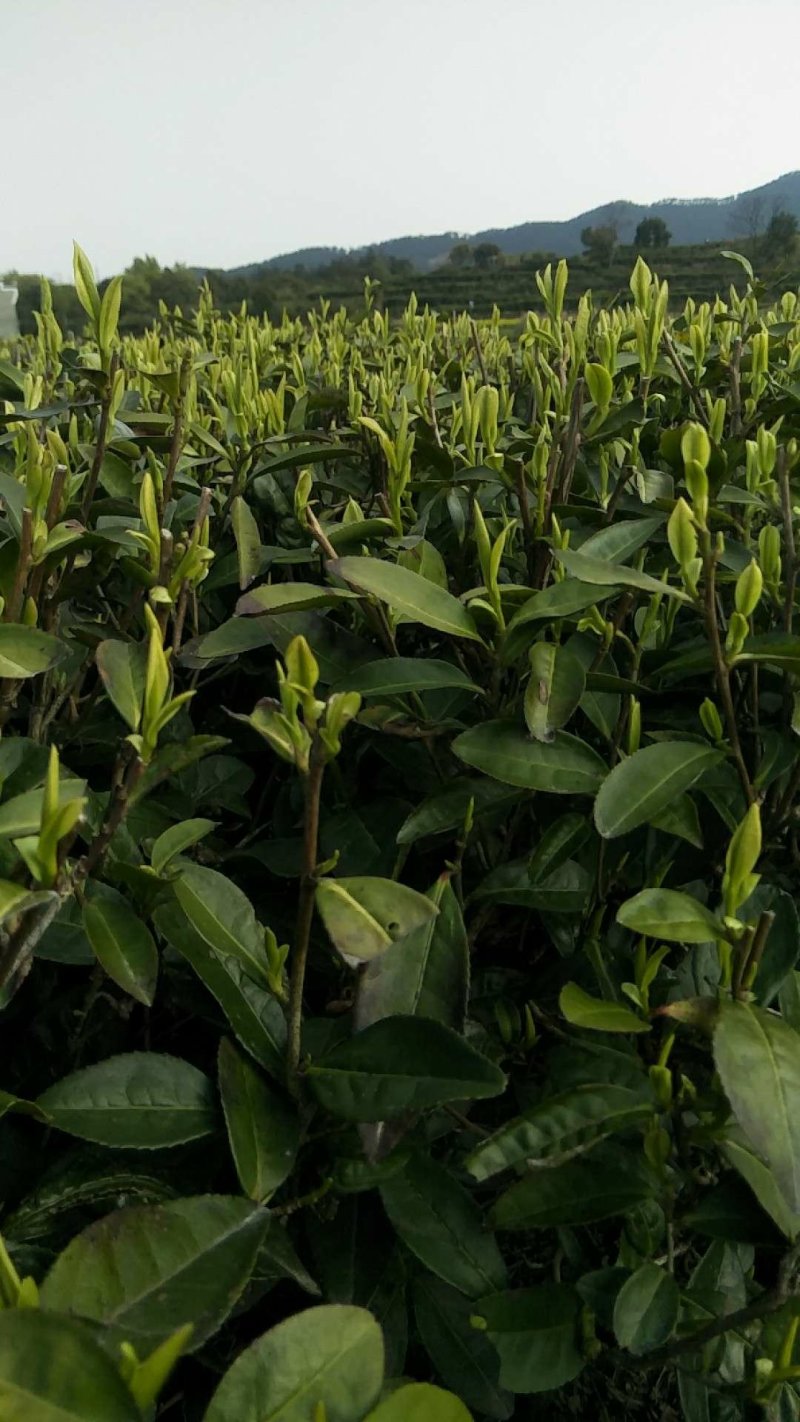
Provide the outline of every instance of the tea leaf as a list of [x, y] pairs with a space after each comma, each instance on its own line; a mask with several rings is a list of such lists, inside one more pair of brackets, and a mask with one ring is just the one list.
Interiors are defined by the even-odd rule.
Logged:
[[481, 640], [473, 619], [461, 602], [446, 590], [411, 570], [373, 558], [347, 557], [330, 561], [327, 566], [329, 572], [386, 603], [396, 612], [402, 613], [407, 619], [449, 634], [474, 640]]
[[159, 1345], [186, 1322], [193, 1325], [190, 1349], [196, 1349], [222, 1325], [248, 1281], [267, 1225], [267, 1213], [244, 1200], [219, 1196], [201, 1196], [112, 1212], [77, 1235], [57, 1258], [42, 1284], [42, 1306], [103, 1324], [107, 1345], [113, 1348], [126, 1341], [133, 1343], [140, 1354]]
[[215, 1128], [215, 1113], [210, 1081], [194, 1067], [178, 1058], [154, 1053], [133, 1053], [112, 1057], [67, 1076], [43, 1092], [36, 1103], [56, 1128], [89, 1141], [118, 1148], [152, 1149], [176, 1145], [207, 1135]]
[[33, 1422], [106, 1422], [141, 1422], [141, 1414], [111, 1358], [86, 1327], [68, 1318], [29, 1309], [3, 1310], [0, 1314], [0, 1415], [12, 1422], [26, 1418]]
[[359, 1422], [376, 1399], [383, 1379], [384, 1347], [380, 1327], [364, 1308], [335, 1304], [318, 1306], [283, 1320], [239, 1355], [218, 1386], [203, 1422], [308, 1422], [320, 1403], [331, 1422]]
[[399, 1016], [379, 1020], [308, 1068], [307, 1079], [316, 1097], [330, 1112], [347, 1120], [368, 1122], [387, 1119], [405, 1112], [450, 1101], [493, 1096], [501, 1092], [506, 1080], [501, 1070], [451, 1030], [436, 1022], [417, 1017]]
[[429, 1158], [417, 1154], [402, 1170], [383, 1183], [381, 1193], [383, 1204], [395, 1228], [405, 1244], [432, 1272], [472, 1299], [489, 1289], [501, 1289], [506, 1283], [506, 1268], [493, 1235], [486, 1231], [480, 1210], [472, 1198], [442, 1166]]
[[596, 752], [579, 739], [564, 732], [557, 732], [548, 744], [531, 740], [520, 727], [511, 722], [494, 721], [484, 723], [464, 732], [454, 740], [452, 748], [455, 754], [467, 764], [500, 781], [521, 788], [559, 794], [591, 794], [598, 790], [608, 769]]
[[220, 1092], [231, 1148], [243, 1192], [259, 1204], [265, 1202], [291, 1173], [300, 1141], [300, 1123], [289, 1102], [268, 1085], [254, 1067], [224, 1038], [220, 1044], [218, 1062]]
[[689, 742], [659, 742], [639, 750], [617, 765], [606, 778], [597, 796], [594, 813], [596, 827], [604, 838], [611, 839], [627, 833], [661, 813], [669, 804], [693, 785], [709, 769], [720, 764], [721, 754], [710, 747]]

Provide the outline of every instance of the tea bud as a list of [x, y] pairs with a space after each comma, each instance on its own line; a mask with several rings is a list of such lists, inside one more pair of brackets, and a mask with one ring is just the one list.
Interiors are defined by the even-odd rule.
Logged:
[[598, 364], [587, 363], [584, 371], [587, 387], [592, 400], [599, 410], [606, 411], [610, 404], [613, 391], [613, 383], [611, 375], [602, 365]]
[[767, 524], [760, 530], [758, 543], [759, 549], [759, 562], [764, 578], [769, 586], [776, 587], [781, 577], [781, 556], [780, 551], [781, 543], [779, 530], [775, 524]]
[[735, 591], [735, 603], [736, 611], [746, 618], [751, 617], [761, 597], [763, 586], [763, 578], [761, 570], [756, 560], [751, 560], [750, 564], [742, 572], [737, 580]]
[[722, 741], [724, 734], [723, 726], [719, 712], [714, 702], [707, 698], [700, 707], [700, 720], [707, 735], [716, 743]]
[[751, 875], [761, 853], [762, 838], [760, 809], [757, 803], [753, 803], [738, 826], [729, 844], [723, 881], [723, 892], [726, 914], [733, 915], [751, 891]]
[[676, 502], [667, 526], [667, 535], [670, 548], [679, 566], [683, 569], [696, 557], [698, 545], [697, 535], [691, 509], [681, 496]]
[[286, 649], [285, 662], [289, 679], [293, 686], [309, 695], [313, 695], [319, 676], [318, 664], [305, 637], [297, 635]]
[[692, 501], [693, 511], [697, 520], [701, 527], [705, 525], [708, 509], [708, 479], [704, 469], [699, 462], [691, 460], [686, 462], [685, 473], [686, 486]]
[[662, 1110], [668, 1110], [672, 1103], [673, 1092], [672, 1085], [672, 1074], [666, 1066], [658, 1065], [652, 1065], [649, 1069], [649, 1078], [651, 1087], [657, 1103]]
[[685, 428], [681, 441], [681, 451], [684, 462], [687, 466], [691, 463], [699, 465], [703, 472], [707, 469], [711, 454], [711, 444], [706, 430], [698, 423], [690, 422]]
[[729, 658], [735, 658], [742, 650], [749, 631], [749, 625], [746, 617], [737, 610], [731, 615], [725, 647]]

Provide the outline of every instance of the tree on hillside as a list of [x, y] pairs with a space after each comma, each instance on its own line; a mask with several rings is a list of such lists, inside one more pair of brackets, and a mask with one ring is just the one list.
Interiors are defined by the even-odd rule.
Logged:
[[635, 231], [634, 245], [638, 248], [662, 248], [667, 246], [671, 239], [671, 233], [663, 219], [656, 217], [647, 217], [640, 221]]
[[756, 191], [744, 195], [737, 200], [731, 211], [729, 219], [729, 226], [734, 236], [743, 236], [755, 243], [764, 229], [765, 209], [765, 203], [763, 195]]
[[502, 265], [503, 254], [501, 249], [496, 243], [484, 242], [474, 248], [474, 259], [476, 267], [483, 270]]
[[784, 209], [777, 208], [772, 215], [765, 234], [764, 244], [768, 254], [776, 256], [790, 252], [795, 245], [798, 232], [798, 219], [794, 214]]
[[473, 260], [473, 251], [468, 242], [461, 242], [454, 245], [449, 254], [448, 261], [451, 266], [459, 268], [464, 268], [472, 264]]
[[588, 226], [581, 231], [581, 241], [584, 247], [586, 256], [592, 261], [600, 265], [609, 265], [617, 242], [617, 228], [612, 225], [605, 225], [596, 227]]

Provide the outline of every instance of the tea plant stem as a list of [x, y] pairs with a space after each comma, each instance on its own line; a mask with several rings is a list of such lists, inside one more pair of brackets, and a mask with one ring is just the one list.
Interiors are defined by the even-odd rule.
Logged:
[[718, 693], [722, 702], [729, 742], [747, 804], [753, 803], [755, 796], [741, 747], [731, 689], [729, 669], [725, 657], [720, 636], [716, 600], [716, 570], [717, 554], [711, 547], [709, 534], [705, 532], [701, 539], [705, 579], [705, 601], [704, 605], [706, 629], [710, 644]]
[[693, 403], [698, 419], [707, 431], [709, 426], [708, 416], [699, 393], [692, 382], [679, 353], [669, 334], [665, 331], [662, 338], [669, 357], [683, 386]]
[[19, 550], [13, 585], [4, 609], [3, 620], [7, 622], [17, 622], [22, 607], [23, 597], [31, 562], [33, 517], [31, 508], [25, 507], [22, 512]]
[[287, 1064], [290, 1090], [298, 1095], [298, 1074], [301, 1050], [304, 987], [314, 909], [314, 899], [317, 882], [318, 842], [321, 789], [324, 771], [319, 745], [315, 742], [312, 746], [308, 773], [305, 778], [305, 804], [303, 850], [303, 864], [298, 905], [295, 939], [290, 971]]
[[733, 437], [740, 437], [742, 432], [741, 407], [741, 390], [740, 377], [742, 346], [742, 339], [738, 335], [733, 343], [729, 373], [731, 396], [731, 433]]
[[[174, 619], [172, 645], [173, 655], [177, 656], [180, 649], [191, 586], [189, 580], [184, 580], [181, 586]], [[208, 486], [204, 486], [201, 491], [195, 516], [190, 535], [190, 539], [200, 531], [209, 511], [212, 498], [212, 491]]]
[[15, 987], [27, 975], [38, 943], [60, 910], [63, 899], [55, 895], [52, 900], [24, 916], [0, 953], [0, 991]]
[[128, 768], [118, 779], [112, 792], [104, 822], [89, 847], [85, 856], [79, 861], [74, 874], [74, 882], [78, 885], [101, 868], [113, 836], [123, 822], [129, 809], [131, 797], [146, 768], [144, 763], [138, 756], [128, 764]]
[[432, 382], [428, 387], [427, 398], [428, 410], [431, 426], [436, 444], [442, 450], [444, 447], [435, 407], [433, 388]]
[[784, 627], [788, 634], [792, 633], [796, 580], [796, 551], [794, 535], [792, 501], [786, 450], [781, 448], [777, 456], [777, 471], [781, 500], [784, 531], [785, 596], [784, 603]]
[[482, 348], [478, 331], [477, 325], [473, 317], [470, 317], [470, 326], [473, 344], [478, 361], [482, 380], [484, 386], [489, 385], [489, 377]]
[[174, 409], [174, 424], [167, 468], [165, 476], [159, 514], [163, 518], [163, 510], [170, 502], [173, 484], [183, 444], [186, 395], [191, 371], [191, 354], [187, 351], [182, 358], [179, 374], [179, 389]]
[[535, 549], [534, 551], [535, 532], [531, 515], [529, 496], [525, 475], [524, 461], [518, 460], [515, 480], [521, 519], [524, 533], [526, 563], [529, 581], [532, 582], [534, 574]]
[[99, 422], [93, 460], [83, 493], [81, 508], [81, 518], [84, 523], [88, 521], [101, 470], [106, 448], [110, 410], [115, 377], [119, 366], [119, 358], [116, 351], [111, 357], [105, 391], [101, 400]]

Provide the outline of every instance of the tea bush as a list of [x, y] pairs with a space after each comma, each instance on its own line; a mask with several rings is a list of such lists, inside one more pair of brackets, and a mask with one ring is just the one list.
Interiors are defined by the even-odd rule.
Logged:
[[667, 287], [637, 261], [628, 304], [565, 316], [566, 264], [538, 276], [542, 305], [513, 338], [499, 320], [443, 319], [411, 303], [398, 324], [366, 305], [360, 320], [322, 306], [304, 321], [219, 317], [206, 291], [191, 322], [170, 310], [142, 338], [118, 337], [119, 278], [101, 294], [79, 248], [74, 281], [88, 324], [76, 339], [59, 330], [44, 285], [37, 333], [0, 360], [0, 723], [0, 981], [2, 985], [0, 1417], [30, 1421], [457, 1422], [473, 1419], [641, 1416], [711, 1422], [800, 1417], [796, 1336], [800, 1307], [800, 934], [797, 911], [800, 685], [794, 480], [800, 459], [800, 301], [791, 293], [772, 306], [744, 261], [748, 291], [669, 314]]

